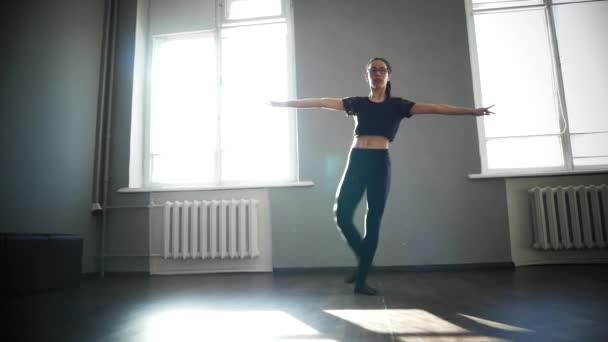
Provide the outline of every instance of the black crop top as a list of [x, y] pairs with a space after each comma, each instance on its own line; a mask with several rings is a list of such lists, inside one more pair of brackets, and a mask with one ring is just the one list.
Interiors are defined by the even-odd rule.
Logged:
[[373, 135], [384, 136], [392, 142], [398, 130], [400, 122], [403, 118], [407, 118], [411, 117], [411, 109], [415, 103], [408, 100], [397, 97], [391, 97], [380, 103], [374, 102], [367, 97], [350, 97], [342, 99], [346, 114], [356, 116], [354, 134], [355, 137], [362, 135]]

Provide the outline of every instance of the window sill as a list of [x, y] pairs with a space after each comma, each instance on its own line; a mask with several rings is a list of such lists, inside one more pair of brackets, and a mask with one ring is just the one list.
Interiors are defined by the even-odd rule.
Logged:
[[470, 174], [468, 176], [469, 179], [483, 179], [506, 178], [520, 178], [539, 177], [562, 176], [586, 175], [591, 174], [608, 174], [608, 169], [595, 169], [593, 170], [584, 170], [562, 171], [548, 171], [526, 172], [516, 172], [492, 173]]
[[156, 187], [134, 188], [121, 188], [116, 192], [123, 193], [133, 193], [156, 192], [167, 192], [190, 191], [228, 190], [246, 189], [269, 188], [277, 188], [300, 187], [310, 187], [315, 185], [312, 181], [297, 181], [299, 182], [285, 183], [269, 183], [255, 184], [233, 185], [211, 186], [170, 186]]

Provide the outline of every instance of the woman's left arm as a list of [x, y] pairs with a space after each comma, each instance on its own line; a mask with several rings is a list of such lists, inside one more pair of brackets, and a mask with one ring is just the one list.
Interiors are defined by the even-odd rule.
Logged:
[[411, 115], [422, 114], [432, 114], [455, 115], [468, 115], [481, 116], [485, 115], [496, 114], [490, 110], [494, 105], [488, 107], [474, 108], [461, 107], [442, 104], [416, 103], [411, 109]]

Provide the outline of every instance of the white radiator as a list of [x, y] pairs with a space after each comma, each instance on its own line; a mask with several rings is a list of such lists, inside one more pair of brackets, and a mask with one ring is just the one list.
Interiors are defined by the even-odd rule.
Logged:
[[547, 250], [606, 248], [608, 241], [608, 185], [590, 185], [584, 186], [535, 187], [528, 190], [531, 208], [534, 238], [533, 248]]
[[164, 244], [164, 258], [199, 259], [255, 258], [260, 254], [258, 246], [258, 201], [252, 199], [228, 200], [166, 202], [164, 206], [163, 234]]

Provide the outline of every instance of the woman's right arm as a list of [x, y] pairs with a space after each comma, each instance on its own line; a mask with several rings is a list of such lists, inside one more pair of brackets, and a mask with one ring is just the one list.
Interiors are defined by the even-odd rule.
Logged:
[[342, 99], [336, 98], [310, 98], [306, 99], [283, 101], [269, 101], [269, 104], [274, 107], [281, 107], [304, 108], [322, 108], [332, 110], [340, 111], [344, 111]]

